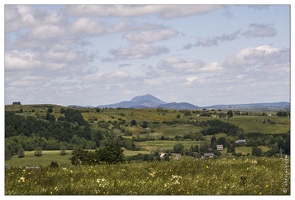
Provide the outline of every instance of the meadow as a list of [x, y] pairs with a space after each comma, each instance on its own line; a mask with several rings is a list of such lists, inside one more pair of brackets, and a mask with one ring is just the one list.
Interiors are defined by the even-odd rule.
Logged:
[[[234, 194], [241, 195], [290, 195], [290, 165], [289, 154], [287, 159], [276, 156], [272, 157], [258, 157], [252, 156], [252, 146], [237, 146], [234, 151], [244, 156], [233, 156], [227, 153], [227, 147], [222, 151], [221, 156], [211, 159], [202, 159], [184, 155], [178, 160], [145, 162], [141, 161], [133, 161], [117, 164], [102, 164], [90, 166], [73, 166], [70, 161], [72, 150], [67, 149], [67, 154], [61, 157], [60, 150], [42, 150], [43, 155], [39, 157], [34, 156], [34, 151], [25, 151], [25, 158], [20, 158], [14, 154], [9, 160], [5, 160], [5, 164], [11, 165], [11, 170], [5, 170], [5, 195], [173, 195], [230, 195]], [[273, 116], [263, 116], [258, 112], [251, 111], [251, 115], [235, 115], [230, 118], [219, 118], [218, 114], [227, 110], [219, 111], [211, 117], [200, 116], [192, 112], [188, 115], [183, 111], [179, 110], [145, 109], [102, 109], [98, 111], [94, 108], [78, 108], [84, 118], [90, 125], [93, 135], [101, 130], [126, 139], [132, 140], [138, 149], [132, 150], [124, 149], [124, 156], [126, 157], [157, 152], [173, 151], [174, 146], [181, 143], [186, 150], [196, 145], [201, 146], [204, 141], [179, 138], [175, 137], [198, 133], [207, 128], [199, 124], [215, 118], [235, 125], [243, 129], [244, 133], [255, 132], [276, 135], [290, 132], [290, 117], [282, 117], [272, 115]], [[31, 116], [44, 121], [49, 105], [22, 105], [23, 112], [15, 113], [25, 117]], [[52, 114], [57, 119], [63, 115], [59, 110], [66, 107], [54, 105]], [[223, 137], [234, 141], [238, 137], [230, 136], [223, 132], [215, 133], [216, 139]], [[5, 106], [5, 111], [20, 111], [20, 106]], [[40, 166], [40, 169], [28, 170], [25, 166]], [[213, 135], [203, 135], [204, 139], [210, 142]], [[269, 146], [259, 146], [263, 152], [270, 150]], [[58, 167], [49, 167], [52, 161], [58, 163]], [[148, 128], [143, 128], [143, 122], [148, 122]], [[136, 120], [137, 125], [130, 125], [132, 120]]]
[[93, 166], [84, 166], [62, 165], [53, 168], [45, 167], [36, 170], [29, 170], [18, 168], [14, 168], [5, 171], [5, 195], [290, 195], [290, 170], [285, 166], [289, 166], [289, 159], [279, 158], [247, 157], [247, 156], [218, 159], [194, 159], [185, 156], [178, 161], [173, 160], [168, 162], [161, 161], [147, 162], [136, 162], [116, 164], [115, 165], [101, 164]]

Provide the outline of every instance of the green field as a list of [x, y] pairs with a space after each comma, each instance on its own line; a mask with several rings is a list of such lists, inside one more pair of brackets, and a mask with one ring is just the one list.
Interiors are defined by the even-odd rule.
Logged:
[[[266, 116], [234, 116], [227, 121], [234, 124], [238, 126], [241, 128], [246, 132], [253, 132], [270, 133], [274, 134], [279, 133], [285, 133], [289, 131], [290, 131], [290, 119], [289, 117], [285, 117], [271, 116], [272, 117]], [[264, 119], [266, 122], [268, 119], [275, 122], [275, 124], [263, 123]]]
[[[71, 154], [72, 151], [70, 150], [67, 151], [67, 155], [62, 156], [60, 155], [60, 151], [56, 150], [53, 150], [49, 151], [47, 150], [42, 152], [43, 155], [39, 157], [35, 156], [34, 155], [34, 151], [26, 151], [25, 153], [25, 157], [23, 158], [18, 158], [17, 154], [10, 159], [4, 162], [10, 166], [15, 167], [36, 166], [47, 166], [53, 161], [58, 163], [61, 165], [71, 165], [70, 159], [72, 155]], [[147, 151], [132, 151], [124, 150], [124, 156], [126, 157], [136, 155], [140, 153], [143, 154], [148, 154], [151, 152]]]

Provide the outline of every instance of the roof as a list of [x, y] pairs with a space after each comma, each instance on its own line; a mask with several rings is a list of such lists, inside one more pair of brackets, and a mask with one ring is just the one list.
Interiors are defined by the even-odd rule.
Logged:
[[236, 140], [235, 143], [246, 143], [246, 140]]
[[162, 158], [167, 154], [165, 153], [161, 153], [160, 156], [160, 158]]
[[212, 153], [204, 153], [204, 156], [214, 156], [214, 154]]

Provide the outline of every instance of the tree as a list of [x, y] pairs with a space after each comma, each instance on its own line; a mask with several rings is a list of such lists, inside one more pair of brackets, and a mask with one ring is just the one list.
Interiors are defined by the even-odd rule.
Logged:
[[63, 144], [63, 146], [61, 146], [60, 151], [60, 155], [64, 156], [64, 155], [68, 154], [66, 152], [66, 148]]
[[148, 126], [148, 122], [147, 121], [143, 121], [142, 128], [147, 128]]
[[20, 148], [18, 151], [18, 157], [21, 158], [25, 157], [24, 151], [25, 152], [23, 148]]
[[123, 162], [125, 159], [123, 153], [124, 150], [120, 148], [118, 142], [111, 142], [108, 146], [98, 150], [97, 152], [96, 150], [97, 156], [98, 154], [98, 159], [103, 162], [108, 162], [106, 163], [113, 164]]
[[64, 114], [65, 113], [65, 109], [63, 108], [60, 109], [60, 114]]
[[35, 150], [35, 151], [34, 155], [39, 157], [40, 156], [44, 155], [42, 153], [42, 148], [41, 147], [37, 147]]
[[233, 117], [233, 111], [231, 110], [230, 109], [227, 113], [227, 116], [230, 117], [228, 118]]
[[181, 143], [177, 143], [179, 144], [175, 144], [173, 149], [175, 153], [181, 153], [183, 156], [184, 152], [184, 145]]
[[133, 119], [131, 122], [131, 126], [135, 126], [137, 124], [136, 120]]
[[224, 148], [226, 148], [228, 143], [227, 142], [226, 138], [224, 137], [220, 137], [219, 139], [218, 137], [217, 144], [219, 145], [223, 145]]
[[48, 107], [47, 111], [49, 112], [47, 113], [52, 113], [53, 111], [53, 107], [51, 105], [50, 107]]
[[253, 148], [252, 146], [252, 155], [255, 156], [262, 156], [262, 149], [258, 147], [254, 146]]
[[211, 145], [210, 143], [211, 148], [216, 149], [217, 147], [217, 140], [214, 134], [213, 137], [211, 139]]

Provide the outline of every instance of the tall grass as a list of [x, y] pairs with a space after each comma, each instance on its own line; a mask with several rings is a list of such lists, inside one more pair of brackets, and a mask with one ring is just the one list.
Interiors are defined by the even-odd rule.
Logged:
[[[47, 194], [58, 195], [157, 195], [226, 195], [235, 194], [246, 195], [277, 195], [290, 194], [290, 171], [285, 175], [285, 166], [288, 165], [283, 158], [267, 158], [241, 157], [239, 158], [217, 159], [183, 159], [179, 161], [161, 162], [143, 162], [127, 163], [112, 165], [103, 164], [94, 166], [72, 166], [53, 168], [44, 168], [37, 170], [23, 170], [18, 168], [5, 171], [5, 195], [43, 195]], [[286, 187], [283, 180], [286, 176], [288, 180]], [[287, 193], [282, 192], [285, 187], [287, 188]]]

